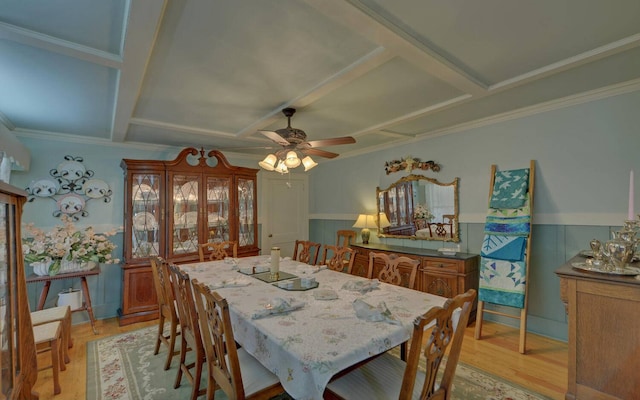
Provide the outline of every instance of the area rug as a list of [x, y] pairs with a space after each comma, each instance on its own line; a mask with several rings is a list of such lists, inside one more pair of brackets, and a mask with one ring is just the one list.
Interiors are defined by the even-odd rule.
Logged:
[[[162, 345], [159, 355], [153, 355], [157, 328], [155, 326], [105, 338], [87, 343], [87, 377], [86, 400], [136, 400], [181, 399], [190, 398], [191, 386], [185, 378], [178, 389], [173, 388], [177, 367], [177, 361], [172, 362], [172, 366], [168, 371], [163, 370], [167, 347]], [[548, 398], [459, 362], [453, 384], [452, 398], [456, 399], [475, 400], [540, 400]], [[215, 399], [228, 399], [222, 391], [217, 391]], [[280, 400], [289, 399], [285, 394], [276, 398]]]

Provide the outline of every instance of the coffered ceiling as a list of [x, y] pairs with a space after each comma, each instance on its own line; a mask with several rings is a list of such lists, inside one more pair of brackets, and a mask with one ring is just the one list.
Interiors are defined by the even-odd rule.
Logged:
[[343, 155], [364, 153], [419, 138], [447, 134], [468, 127], [592, 99], [640, 89], [640, 0], [446, 0], [79, 0], [0, 0], [0, 122], [17, 135], [50, 135], [79, 141], [137, 143], [214, 148], [229, 152], [263, 155], [275, 144], [257, 131], [282, 129], [287, 123], [281, 108], [297, 107], [291, 126], [306, 131], [309, 141], [351, 135], [357, 143], [323, 148]]

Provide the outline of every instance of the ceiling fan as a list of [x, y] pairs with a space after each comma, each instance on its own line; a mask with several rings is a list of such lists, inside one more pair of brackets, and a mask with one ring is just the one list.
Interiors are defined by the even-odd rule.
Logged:
[[[339, 154], [318, 149], [318, 147], [347, 144], [352, 144], [356, 142], [354, 138], [349, 136], [311, 141], [306, 141], [307, 135], [303, 130], [291, 127], [291, 118], [296, 112], [296, 108], [284, 108], [282, 111], [287, 118], [287, 127], [275, 131], [263, 130], [258, 131], [284, 148], [268, 155], [259, 165], [268, 170], [284, 173], [288, 172], [288, 168], [294, 168], [298, 166], [302, 163], [305, 167], [305, 171], [309, 170], [317, 165], [309, 156], [313, 155], [328, 158], [335, 158]], [[307, 155], [301, 161], [298, 157], [297, 152]]]

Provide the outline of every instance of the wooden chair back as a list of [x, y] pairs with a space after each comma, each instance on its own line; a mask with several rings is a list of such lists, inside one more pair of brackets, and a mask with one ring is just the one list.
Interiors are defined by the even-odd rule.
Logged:
[[[166, 370], [170, 368], [172, 357], [176, 354], [175, 347], [178, 330], [179, 321], [174, 300], [172, 284], [169, 276], [168, 263], [163, 259], [159, 257], [151, 257], [150, 261], [159, 309], [158, 330], [156, 344], [154, 350], [154, 355], [158, 354], [161, 342], [167, 346], [168, 350], [164, 368]], [[169, 332], [168, 336], [165, 335], [165, 322], [169, 322]]]
[[385, 264], [376, 277], [380, 281], [400, 286], [405, 286], [411, 289], [415, 289], [416, 278], [420, 260], [414, 259], [404, 256], [399, 256], [395, 254], [377, 253], [369, 252], [369, 266], [368, 275], [369, 279], [373, 279], [375, 261], [380, 260]]
[[[207, 285], [194, 280], [193, 285], [196, 306], [200, 324], [208, 369], [207, 399], [213, 399], [213, 393], [218, 387], [224, 391], [229, 399], [246, 399], [246, 395], [241, 372], [241, 366], [235, 341], [227, 301], [216, 292], [212, 292]], [[259, 393], [252, 393], [252, 398], [270, 398], [274, 395], [284, 390], [276, 378], [276, 383], [265, 388], [261, 388]]]
[[321, 264], [326, 265], [329, 269], [341, 272], [346, 272], [350, 274], [352, 273], [353, 266], [355, 259], [355, 250], [349, 247], [336, 246], [330, 245], [324, 245], [323, 256]]
[[356, 235], [357, 235], [356, 231], [350, 230], [338, 230], [337, 233], [337, 237], [336, 246], [344, 247], [348, 247], [356, 241]]
[[209, 242], [200, 244], [198, 248], [199, 252], [199, 257], [201, 262], [207, 261], [222, 260], [228, 257], [238, 258], [238, 245], [236, 241], [223, 241], [221, 242]]
[[[420, 396], [421, 399], [451, 399], [451, 386], [459, 358], [465, 331], [476, 294], [474, 288], [464, 293], [447, 300], [442, 307], [434, 307], [415, 320], [412, 338], [399, 399], [412, 399], [420, 359], [423, 355], [426, 360], [426, 374]], [[437, 381], [437, 374], [446, 353], [449, 346], [445, 368], [439, 383]], [[454, 311], [460, 309], [459, 316], [455, 317]], [[425, 343], [424, 335], [429, 335]], [[431, 328], [424, 328], [435, 323]]]
[[[193, 386], [192, 390], [191, 399], [194, 400], [199, 396], [206, 393], [206, 389], [200, 389], [200, 383], [205, 357], [200, 328], [190, 278], [188, 274], [180, 270], [177, 265], [171, 264], [169, 268], [181, 328], [181, 341], [180, 364], [178, 369], [174, 387], [179, 387], [183, 373]], [[191, 363], [187, 365], [186, 353], [191, 350], [195, 352], [195, 360]], [[194, 373], [190, 370], [195, 367]]]
[[310, 265], [316, 265], [318, 260], [321, 244], [309, 241], [296, 240], [292, 259], [301, 262], [306, 263]]
[[430, 236], [435, 238], [439, 238], [443, 239], [452, 237], [452, 224], [436, 223], [429, 223], [428, 226], [429, 226]]

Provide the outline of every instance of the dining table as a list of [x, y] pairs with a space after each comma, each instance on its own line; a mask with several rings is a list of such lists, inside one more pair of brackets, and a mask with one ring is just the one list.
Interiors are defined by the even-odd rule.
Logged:
[[[260, 256], [183, 264], [178, 266], [193, 279], [205, 284], [227, 299], [235, 339], [245, 350], [276, 375], [289, 395], [296, 399], [322, 399], [325, 387], [335, 374], [393, 348], [408, 340], [411, 335], [414, 320], [434, 306], [442, 306], [447, 299], [439, 296], [331, 270], [323, 266], [311, 266], [285, 257], [279, 261], [279, 276], [290, 278], [282, 282], [272, 282], [270, 272], [253, 273], [270, 270], [270, 256]], [[275, 304], [295, 305], [294, 310], [282, 313], [270, 312]], [[303, 280], [309, 287], [301, 286]]]

